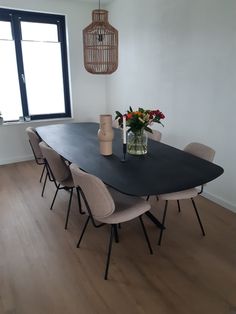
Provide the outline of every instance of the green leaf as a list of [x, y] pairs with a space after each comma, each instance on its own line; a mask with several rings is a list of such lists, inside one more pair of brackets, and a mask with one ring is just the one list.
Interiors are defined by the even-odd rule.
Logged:
[[145, 126], [144, 129], [145, 130], [148, 132], [153, 133], [152, 129], [147, 126]]
[[115, 120], [119, 119], [117, 118], [122, 118], [122, 114], [118, 111], [115, 111], [116, 115]]

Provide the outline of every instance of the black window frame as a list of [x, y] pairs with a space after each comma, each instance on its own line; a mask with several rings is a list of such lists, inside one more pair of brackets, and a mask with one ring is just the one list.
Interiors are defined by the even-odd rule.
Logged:
[[64, 95], [65, 113], [40, 114], [34, 115], [30, 115], [31, 120], [38, 120], [71, 117], [71, 103], [70, 98], [69, 75], [68, 67], [67, 48], [66, 28], [65, 23], [65, 16], [56, 14], [36, 12], [26, 11], [17, 10], [11, 9], [0, 8], [0, 21], [7, 21], [11, 22], [12, 35], [15, 45], [16, 57], [17, 63], [18, 77], [21, 99], [22, 109], [24, 117], [29, 116], [29, 113], [27, 95], [26, 86], [24, 82], [24, 68], [21, 44], [21, 38], [22, 40], [20, 22], [23, 21], [29, 22], [44, 23], [56, 24], [58, 32], [58, 40], [61, 44], [61, 49], [62, 71], [64, 91]]

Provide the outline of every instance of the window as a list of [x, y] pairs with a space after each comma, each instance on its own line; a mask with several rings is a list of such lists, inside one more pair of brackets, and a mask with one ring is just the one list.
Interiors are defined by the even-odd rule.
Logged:
[[67, 58], [65, 27], [65, 16], [12, 10], [4, 9], [0, 9], [0, 109], [5, 121], [14, 121], [18, 120], [20, 116], [30, 116], [32, 120], [54, 118], [71, 117]]

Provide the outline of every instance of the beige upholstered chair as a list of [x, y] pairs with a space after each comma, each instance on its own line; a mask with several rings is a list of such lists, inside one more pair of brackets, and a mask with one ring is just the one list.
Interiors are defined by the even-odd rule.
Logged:
[[119, 128], [119, 125], [118, 120], [113, 120], [112, 123], [112, 127], [115, 128]]
[[[159, 195], [159, 200], [164, 200], [165, 202], [165, 206], [162, 221], [163, 226], [165, 223], [166, 216], [168, 204], [168, 201], [175, 200], [177, 201], [179, 213], [181, 211], [180, 206], [180, 200], [191, 199], [192, 203], [194, 209], [201, 229], [203, 236], [205, 236], [205, 232], [198, 212], [197, 209], [194, 199], [197, 195], [201, 194], [203, 190], [203, 186], [202, 186], [200, 191], [200, 193], [198, 188], [194, 188], [177, 192]], [[184, 151], [201, 158], [211, 162], [213, 161], [215, 155], [215, 151], [211, 148], [203, 144], [199, 143], [190, 143], [185, 147]], [[161, 245], [161, 242], [163, 233], [163, 229], [161, 229], [158, 244]]]
[[151, 254], [152, 254], [152, 250], [148, 236], [141, 216], [150, 209], [149, 203], [140, 198], [125, 195], [113, 190], [108, 190], [104, 183], [97, 177], [86, 173], [80, 170], [77, 165], [73, 164], [70, 167], [74, 181], [75, 186], [79, 185], [81, 189], [81, 195], [85, 203], [86, 208], [85, 210], [88, 216], [77, 245], [79, 247], [85, 231], [90, 220], [95, 227], [99, 227], [108, 224], [111, 226], [109, 247], [107, 257], [104, 280], [107, 280], [113, 239], [113, 236], [118, 243], [117, 225], [119, 224], [133, 219], [139, 217], [140, 222], [149, 248]]
[[160, 131], [156, 130], [152, 130], [152, 133], [148, 132], [147, 131], [148, 137], [149, 138], [153, 140], [158, 141], [160, 142], [162, 137], [162, 133]]
[[56, 191], [52, 202], [50, 208], [52, 210], [58, 191], [62, 189], [70, 191], [70, 196], [67, 211], [67, 213], [65, 225], [65, 229], [67, 229], [69, 216], [70, 212], [72, 197], [74, 188], [76, 189], [77, 193], [78, 200], [80, 213], [82, 214], [80, 198], [79, 185], [75, 188], [72, 176], [70, 170], [69, 166], [67, 165], [65, 161], [56, 151], [49, 147], [46, 143], [42, 142], [40, 142], [39, 146], [40, 146], [43, 156], [46, 161], [46, 166], [48, 171], [51, 175], [51, 177], [52, 177], [56, 187]]
[[[152, 139], [152, 140], [160, 142], [162, 137], [162, 133], [160, 131], [156, 130], [152, 130], [153, 133], [147, 132], [148, 136], [148, 138]], [[147, 200], [149, 200], [150, 196], [149, 194], [146, 199]], [[156, 197], [158, 201], [158, 196], [156, 196]]]
[[[40, 182], [41, 182], [46, 169], [46, 166], [39, 144], [41, 141], [41, 139], [34, 128], [32, 127], [27, 127], [26, 130], [29, 140], [30, 145], [33, 152], [36, 163], [43, 166], [43, 169], [40, 178]], [[48, 178], [48, 174], [46, 171], [44, 182], [42, 191], [41, 195], [43, 196], [47, 179]]]

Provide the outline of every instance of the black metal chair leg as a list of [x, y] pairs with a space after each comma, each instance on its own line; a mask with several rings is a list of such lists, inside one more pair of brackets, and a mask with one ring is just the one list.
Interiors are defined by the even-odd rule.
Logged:
[[44, 164], [42, 172], [40, 178], [40, 184], [41, 182], [45, 171], [46, 165], [47, 164]]
[[193, 198], [191, 198], [192, 203], [197, 217], [199, 223], [203, 236], [205, 236], [205, 232], [203, 226], [198, 212], [197, 209], [196, 205]]
[[114, 225], [111, 225], [110, 239], [109, 244], [108, 252], [107, 257], [106, 266], [104, 278], [106, 281], [108, 277], [109, 263], [110, 265], [110, 259], [112, 247], [113, 235], [113, 231]]
[[114, 225], [114, 232], [115, 242], [118, 243], [119, 243], [119, 238], [118, 234], [117, 225]]
[[57, 188], [55, 194], [51, 205], [50, 208], [52, 210], [56, 197], [60, 186], [60, 184], [55, 188]]
[[150, 195], [148, 195], [146, 199], [146, 201], [148, 201], [150, 197]]
[[65, 225], [65, 229], [67, 229], [69, 217], [71, 207], [71, 203], [73, 194], [73, 188], [71, 188], [70, 191], [70, 195], [68, 207], [66, 219]]
[[41, 194], [42, 198], [44, 194], [44, 193], [47, 180], [48, 176], [48, 174], [47, 172], [44, 180], [43, 188]]
[[139, 219], [144, 233], [145, 237], [146, 240], [149, 248], [150, 254], [153, 254], [153, 252], [150, 242], [145, 226], [143, 222], [142, 216], [139, 216]]
[[81, 242], [84, 234], [85, 232], [90, 219], [90, 216], [89, 216], [86, 221], [81, 234], [79, 240], [77, 244], [77, 248], [79, 248]]
[[180, 202], [181, 201], [177, 200], [178, 210], [179, 214], [181, 211]]
[[80, 214], [85, 214], [84, 210], [83, 212], [82, 209], [81, 201], [80, 194], [78, 186], [76, 189], [78, 202], [79, 208], [79, 209]]
[[[166, 216], [168, 204], [168, 201], [166, 199], [164, 212], [163, 215], [162, 224], [164, 227]], [[162, 237], [164, 229], [162, 229], [164, 228], [160, 229], [160, 234], [158, 244], [160, 247], [161, 243]]]

